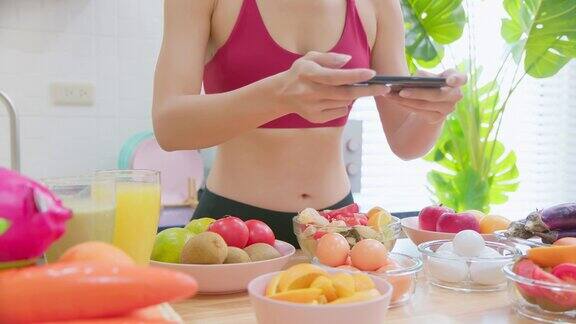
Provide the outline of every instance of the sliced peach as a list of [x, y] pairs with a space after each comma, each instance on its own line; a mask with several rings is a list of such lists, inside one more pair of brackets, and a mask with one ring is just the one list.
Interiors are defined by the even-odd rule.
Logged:
[[267, 285], [265, 293], [266, 296], [271, 296], [277, 293], [278, 289], [278, 285], [282, 276], [283, 272], [281, 272], [279, 273], [271, 279]]
[[352, 296], [355, 292], [355, 281], [352, 275], [348, 273], [336, 273], [331, 276], [331, 280], [336, 290], [337, 295], [339, 298]]
[[278, 293], [269, 297], [273, 299], [277, 300], [298, 303], [310, 303], [317, 302], [322, 294], [322, 290], [317, 288], [307, 288], [303, 289], [296, 289]]
[[319, 276], [311, 283], [310, 287], [313, 288], [317, 288], [322, 289], [324, 295], [328, 303], [338, 298], [337, 292], [335, 288], [331, 279], [325, 276]]
[[328, 274], [325, 271], [319, 267], [314, 265], [302, 263], [294, 266], [285, 271], [279, 281], [277, 291], [281, 293], [284, 292], [295, 289], [302, 289], [310, 287], [310, 284], [319, 276]]
[[354, 273], [356, 274], [352, 274], [355, 284], [355, 290], [356, 292], [373, 289], [375, 288], [375, 285], [371, 278], [367, 275], [363, 273]]
[[375, 289], [372, 289], [368, 290], [357, 292], [350, 296], [337, 299], [331, 302], [330, 304], [342, 304], [358, 302], [367, 301], [376, 298], [380, 295], [379, 291]]

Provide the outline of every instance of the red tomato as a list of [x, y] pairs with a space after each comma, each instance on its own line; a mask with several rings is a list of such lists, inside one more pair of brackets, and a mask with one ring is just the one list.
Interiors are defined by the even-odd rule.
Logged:
[[[576, 306], [576, 293], [571, 292], [567, 291], [556, 291], [551, 288], [539, 288], [540, 293], [551, 303], [552, 303], [555, 309], [564, 310], [571, 309]], [[545, 281], [557, 284], [563, 284], [564, 282], [553, 274], [547, 272], [540, 268], [534, 269], [534, 279], [538, 280]]]
[[562, 280], [571, 284], [576, 284], [576, 264], [570, 263], [564, 263], [558, 265], [553, 268], [552, 273], [555, 276]]
[[249, 237], [248, 241], [246, 245], [251, 245], [255, 243], [265, 243], [273, 246], [275, 242], [275, 236], [271, 228], [265, 223], [259, 220], [249, 220], [245, 222], [245, 223], [248, 228], [249, 232]]
[[228, 216], [217, 220], [209, 226], [209, 231], [219, 234], [229, 246], [241, 248], [244, 248], [249, 238], [249, 231], [247, 225], [243, 221], [236, 217]]
[[[530, 279], [534, 279], [534, 273], [537, 268], [539, 268], [534, 262], [528, 259], [523, 259], [519, 261], [514, 265], [514, 272], [520, 276]], [[517, 283], [517, 287], [525, 298], [536, 297], [540, 295], [538, 288], [530, 285], [526, 285]]]

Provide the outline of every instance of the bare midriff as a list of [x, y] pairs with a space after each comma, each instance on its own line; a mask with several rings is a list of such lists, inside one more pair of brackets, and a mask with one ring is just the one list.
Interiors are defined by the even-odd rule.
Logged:
[[341, 136], [343, 128], [326, 127], [325, 128], [291, 129], [257, 129], [236, 138], [219, 146], [207, 183], [208, 189], [221, 196], [258, 207], [277, 211], [296, 212], [308, 207], [323, 208], [333, 205], [345, 197], [351, 189], [342, 158]]

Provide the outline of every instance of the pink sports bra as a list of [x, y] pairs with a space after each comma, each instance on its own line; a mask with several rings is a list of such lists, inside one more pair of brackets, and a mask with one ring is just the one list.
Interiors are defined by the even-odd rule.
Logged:
[[[290, 68], [294, 61], [303, 55], [288, 51], [275, 42], [266, 28], [255, 0], [244, 0], [238, 17], [230, 36], [222, 47], [218, 49], [211, 61], [206, 64], [204, 70], [204, 89], [206, 94], [226, 92], [248, 85], [266, 77], [280, 73]], [[340, 39], [330, 52], [349, 54], [352, 58], [343, 68], [368, 68], [370, 64], [370, 50], [365, 32], [359, 17], [354, 0], [347, 0], [347, 7], [345, 25]], [[310, 122], [297, 114], [290, 113], [260, 126], [260, 128], [303, 128], [326, 127], [338, 127], [346, 124], [348, 116], [341, 117], [321, 124]]]

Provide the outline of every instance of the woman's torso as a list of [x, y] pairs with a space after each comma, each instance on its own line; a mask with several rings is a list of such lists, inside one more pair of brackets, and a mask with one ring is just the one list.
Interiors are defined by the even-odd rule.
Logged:
[[[342, 158], [341, 145], [342, 127], [318, 127], [314, 128], [283, 128], [277, 129], [259, 128], [220, 145], [207, 184], [211, 190], [225, 197], [263, 208], [281, 211], [295, 211], [308, 207], [322, 208], [333, 204], [345, 196], [350, 190], [349, 184]], [[347, 0], [281, 0], [273, 1], [255, 0], [268, 32], [281, 51], [304, 54], [309, 51], [325, 52], [333, 48], [341, 38], [347, 14]], [[228, 39], [235, 25], [242, 6], [242, 0], [216, 1], [211, 21], [211, 33], [207, 58], [208, 63]], [[370, 0], [356, 0], [356, 6], [366, 38], [371, 46], [375, 37], [376, 23]]]

